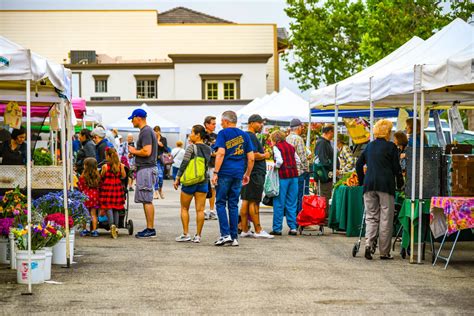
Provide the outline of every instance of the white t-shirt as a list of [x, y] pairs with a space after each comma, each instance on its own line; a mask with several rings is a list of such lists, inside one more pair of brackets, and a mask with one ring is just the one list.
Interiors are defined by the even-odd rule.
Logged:
[[180, 167], [183, 160], [184, 158], [185, 152], [186, 151], [182, 148], [177, 147], [172, 149], [171, 154], [173, 157], [174, 162], [173, 162], [172, 166], [178, 168]]

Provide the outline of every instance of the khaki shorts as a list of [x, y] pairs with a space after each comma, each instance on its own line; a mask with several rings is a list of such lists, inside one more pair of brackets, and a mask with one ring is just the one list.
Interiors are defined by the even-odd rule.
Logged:
[[141, 203], [145, 204], [152, 203], [153, 201], [154, 185], [157, 179], [158, 171], [156, 167], [149, 167], [147, 168], [138, 168], [136, 176], [136, 185], [135, 200], [134, 198], [135, 203]]

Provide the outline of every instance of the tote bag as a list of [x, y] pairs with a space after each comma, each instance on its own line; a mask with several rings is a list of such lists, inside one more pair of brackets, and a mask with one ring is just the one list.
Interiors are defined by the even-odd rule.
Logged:
[[197, 146], [193, 144], [193, 158], [189, 162], [183, 174], [180, 179], [181, 184], [185, 186], [189, 186], [200, 183], [205, 181], [206, 169], [206, 162], [205, 158], [197, 156]]

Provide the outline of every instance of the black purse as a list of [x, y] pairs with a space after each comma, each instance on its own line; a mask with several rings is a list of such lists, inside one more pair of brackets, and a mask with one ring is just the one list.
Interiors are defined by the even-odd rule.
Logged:
[[262, 200], [262, 204], [266, 205], [267, 206], [273, 206], [273, 197], [269, 197], [265, 195]]

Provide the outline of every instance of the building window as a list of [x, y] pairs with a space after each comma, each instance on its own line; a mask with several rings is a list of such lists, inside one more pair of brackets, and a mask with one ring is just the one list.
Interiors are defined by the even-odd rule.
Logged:
[[137, 99], [156, 99], [158, 96], [157, 86], [157, 82], [158, 76], [154, 75], [155, 76], [142, 76], [136, 75], [136, 93]]
[[235, 82], [223, 82], [223, 88], [224, 100], [235, 100], [235, 86], [236, 86]]
[[205, 100], [235, 100], [240, 99], [240, 80], [241, 74], [201, 74], [202, 86], [202, 98]]
[[95, 92], [98, 93], [107, 93], [107, 87], [108, 75], [93, 75], [95, 82]]
[[218, 100], [218, 82], [208, 81], [206, 83], [206, 100]]
[[95, 92], [98, 93], [106, 93], [107, 91], [107, 80], [95, 80]]

